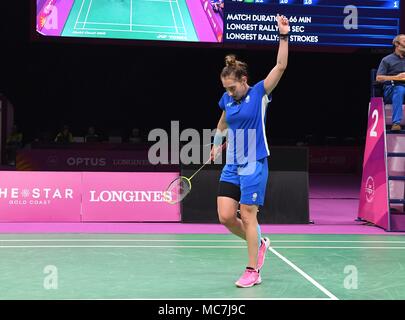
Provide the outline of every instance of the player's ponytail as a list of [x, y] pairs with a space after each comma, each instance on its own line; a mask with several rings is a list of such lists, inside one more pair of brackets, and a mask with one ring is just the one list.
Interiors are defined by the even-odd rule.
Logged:
[[225, 66], [223, 69], [221, 73], [221, 78], [230, 77], [234, 77], [238, 80], [239, 80], [244, 76], [248, 77], [248, 68], [247, 64], [241, 61], [237, 60], [235, 55], [231, 54], [225, 57]]
[[236, 65], [237, 59], [236, 61], [236, 56], [232, 54], [231, 55], [227, 55], [225, 58], [225, 63], [226, 67], [235, 67]]

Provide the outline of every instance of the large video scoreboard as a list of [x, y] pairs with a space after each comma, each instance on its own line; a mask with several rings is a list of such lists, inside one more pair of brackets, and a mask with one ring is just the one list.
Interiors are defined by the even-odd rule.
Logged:
[[384, 47], [391, 47], [393, 38], [400, 32], [401, 8], [401, 0], [247, 0], [69, 0], [36, 0], [37, 7], [36, 12], [36, 32], [44, 36], [118, 39], [213, 43], [222, 43], [252, 45], [269, 45], [278, 41], [276, 14], [282, 14], [289, 18], [291, 29], [289, 39], [292, 45], [313, 46]]

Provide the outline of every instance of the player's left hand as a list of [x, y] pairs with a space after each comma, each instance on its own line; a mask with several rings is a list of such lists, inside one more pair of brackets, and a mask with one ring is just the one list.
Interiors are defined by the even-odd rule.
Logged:
[[283, 15], [281, 15], [277, 14], [276, 18], [278, 25], [280, 35], [281, 34], [285, 34], [289, 33], [290, 30], [288, 18]]

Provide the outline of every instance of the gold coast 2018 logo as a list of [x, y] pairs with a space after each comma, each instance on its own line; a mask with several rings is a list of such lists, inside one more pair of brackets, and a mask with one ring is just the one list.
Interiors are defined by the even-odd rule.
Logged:
[[369, 176], [367, 179], [365, 187], [366, 199], [369, 203], [373, 201], [375, 194], [375, 185], [374, 180], [372, 176]]

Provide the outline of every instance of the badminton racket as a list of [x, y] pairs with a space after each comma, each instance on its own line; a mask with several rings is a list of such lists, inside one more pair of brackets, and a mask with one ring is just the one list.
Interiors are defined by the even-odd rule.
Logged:
[[[171, 195], [170, 200], [165, 200], [171, 204], [175, 204], [181, 202], [190, 192], [192, 187], [191, 180], [210, 162], [213, 158], [213, 156], [209, 156], [211, 157], [197, 170], [189, 177], [181, 176], [172, 181], [167, 188], [166, 192], [170, 192]], [[219, 154], [218, 151], [222, 150], [226, 147], [226, 142], [218, 147], [217, 155]]]

